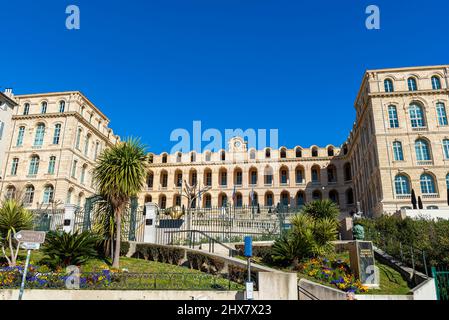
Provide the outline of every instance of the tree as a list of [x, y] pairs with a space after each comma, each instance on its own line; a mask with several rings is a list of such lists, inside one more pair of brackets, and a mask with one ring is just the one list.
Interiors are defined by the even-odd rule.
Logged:
[[[15, 266], [20, 246], [13, 241], [14, 234], [21, 230], [32, 229], [33, 225], [33, 214], [23, 207], [21, 204], [14, 200], [5, 200], [0, 209], [0, 235], [2, 239], [2, 251], [8, 262], [9, 266]], [[5, 251], [5, 245], [9, 246], [9, 258]]]
[[135, 138], [130, 138], [125, 141], [120, 142], [110, 148], [105, 149], [100, 156], [97, 164], [94, 170], [93, 174], [99, 193], [105, 200], [109, 202], [113, 210], [116, 225], [115, 230], [116, 235], [113, 262], [112, 266], [119, 269], [121, 232], [121, 218], [131, 198], [139, 193], [142, 189], [145, 183], [147, 164], [146, 148]]
[[334, 220], [338, 224], [338, 220], [340, 213], [338, 206], [332, 201], [327, 199], [328, 200], [319, 200], [308, 203], [302, 208], [301, 213], [309, 215], [316, 219], [328, 218]]
[[206, 192], [212, 188], [210, 186], [200, 187], [197, 182], [191, 185], [185, 180], [184, 181], [184, 186], [182, 196], [186, 198], [187, 198], [188, 203], [187, 208], [187, 220], [188, 230], [192, 229], [191, 228], [191, 210], [194, 203], [195, 202], [197, 202], [197, 199], [200, 199], [202, 195]]

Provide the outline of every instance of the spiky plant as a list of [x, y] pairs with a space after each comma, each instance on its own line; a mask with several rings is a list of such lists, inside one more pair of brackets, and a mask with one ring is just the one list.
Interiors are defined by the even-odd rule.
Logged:
[[[20, 203], [15, 200], [10, 199], [4, 201], [0, 209], [0, 235], [3, 255], [4, 254], [8, 262], [9, 266], [15, 266], [19, 250], [19, 247], [15, 240], [13, 240], [14, 234], [21, 230], [32, 229], [33, 227], [33, 214], [23, 207]], [[9, 256], [6, 254], [5, 245], [9, 247]]]

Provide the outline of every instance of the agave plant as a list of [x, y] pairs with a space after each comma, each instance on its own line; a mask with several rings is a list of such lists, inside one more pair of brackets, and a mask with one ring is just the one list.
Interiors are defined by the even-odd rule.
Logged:
[[319, 200], [308, 203], [302, 208], [301, 213], [309, 215], [316, 219], [328, 218], [334, 220], [337, 225], [338, 223], [338, 218], [340, 214], [340, 211], [337, 205], [332, 201], [328, 199], [324, 200]]
[[87, 231], [80, 233], [76, 232], [72, 234], [61, 232], [56, 232], [52, 231], [47, 234], [46, 241], [43, 247], [42, 251], [45, 255], [43, 262], [55, 267], [65, 267], [71, 265], [81, 265], [89, 260], [98, 256], [96, 246], [99, 240], [99, 237]]
[[[14, 234], [21, 230], [32, 229], [33, 225], [33, 214], [27, 210], [18, 202], [10, 199], [4, 201], [0, 210], [0, 235], [2, 251], [8, 262], [9, 266], [15, 266], [16, 264], [19, 248], [18, 244], [13, 240]], [[9, 257], [6, 253], [5, 246], [9, 246]]]

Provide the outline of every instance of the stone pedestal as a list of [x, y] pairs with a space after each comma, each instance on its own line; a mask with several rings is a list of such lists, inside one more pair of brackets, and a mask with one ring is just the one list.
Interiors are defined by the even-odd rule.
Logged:
[[369, 287], [378, 288], [379, 286], [379, 273], [378, 269], [375, 265], [375, 260], [373, 248], [373, 245], [371, 241], [361, 241], [357, 240], [348, 244], [349, 253], [350, 257], [350, 266], [352, 271], [357, 278], [359, 278], [362, 284]]
[[353, 240], [353, 219], [350, 217], [346, 217], [340, 221], [340, 226], [341, 240]]
[[72, 204], [66, 204], [64, 207], [64, 216], [63, 231], [67, 233], [72, 233], [74, 229], [75, 218], [75, 214], [77, 206]]
[[144, 240], [142, 240], [146, 243], [156, 243], [156, 225], [157, 205], [153, 203], [145, 203], [145, 212], [146, 210], [145, 219], [144, 236]]

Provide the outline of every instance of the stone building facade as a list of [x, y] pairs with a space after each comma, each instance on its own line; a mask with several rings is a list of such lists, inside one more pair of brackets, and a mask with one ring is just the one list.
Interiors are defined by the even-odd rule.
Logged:
[[13, 94], [11, 89], [6, 89], [4, 93], [0, 92], [0, 181], [3, 180], [5, 173], [3, 170], [3, 166], [6, 153], [9, 149], [9, 144], [10, 138], [12, 131], [12, 117], [14, 110], [17, 106], [17, 104], [13, 98]]
[[15, 100], [18, 105], [12, 119], [12, 133], [2, 170], [6, 173], [4, 178], [1, 182], [2, 195], [9, 197], [15, 194], [23, 197], [26, 205], [32, 209], [49, 207], [51, 203], [56, 206], [68, 203], [83, 205], [86, 197], [92, 195], [95, 191], [92, 179], [92, 169], [98, 156], [103, 149], [116, 143], [119, 139], [108, 126], [110, 121], [99, 109], [79, 91], [38, 94], [16, 95]]
[[361, 204], [362, 211], [371, 216], [395, 212], [403, 208], [412, 209], [411, 196], [413, 190], [418, 201], [420, 197], [424, 209], [448, 209], [449, 169], [449, 128], [448, 124], [449, 66], [436, 66], [374, 70], [370, 70], [365, 73], [355, 104], [357, 116], [353, 129], [346, 143], [353, 170], [354, 191], [356, 198]]

